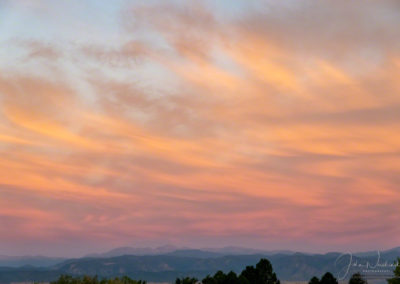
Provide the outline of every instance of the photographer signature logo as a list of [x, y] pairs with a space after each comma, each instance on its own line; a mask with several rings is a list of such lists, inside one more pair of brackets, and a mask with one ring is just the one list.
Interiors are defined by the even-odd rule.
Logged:
[[338, 256], [335, 262], [335, 267], [340, 267], [337, 277], [340, 280], [344, 280], [350, 273], [355, 272], [359, 272], [366, 275], [383, 276], [391, 276], [395, 268], [399, 263], [395, 262], [389, 264], [387, 260], [385, 262], [381, 262], [381, 256], [380, 251], [377, 251], [377, 256], [376, 261], [372, 262], [368, 260], [364, 260], [359, 257], [353, 257], [353, 253], [344, 253]]

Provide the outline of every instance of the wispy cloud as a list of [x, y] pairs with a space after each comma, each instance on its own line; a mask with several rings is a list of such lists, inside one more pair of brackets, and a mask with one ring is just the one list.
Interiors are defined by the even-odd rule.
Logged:
[[[395, 245], [400, 216], [397, 207], [400, 197], [398, 186], [400, 139], [399, 133], [400, 85], [396, 76], [400, 71], [398, 3], [394, 1], [261, 2], [257, 5], [238, 1], [217, 5], [207, 2], [155, 2], [148, 3], [120, 3], [119, 9], [112, 8], [113, 24], [118, 23], [110, 35], [109, 25], [80, 14], [81, 6], [69, 3], [66, 18], [76, 18], [87, 30], [98, 31], [108, 26], [104, 36], [97, 34], [85, 39], [79, 31], [75, 37], [62, 28], [62, 39], [33, 34], [34, 41], [25, 32], [5, 40], [10, 58], [19, 59], [15, 65], [0, 59], [0, 204], [0, 240], [4, 240], [5, 248], [15, 251], [22, 242], [50, 242], [55, 245], [71, 240], [83, 244], [94, 238], [98, 240], [91, 248], [146, 241], [151, 242], [169, 241], [190, 245], [219, 243], [225, 239], [234, 244], [274, 247], [338, 249], [384, 247]], [[16, 7], [8, 5], [8, 11], [14, 15], [26, 15]], [[23, 7], [35, 15], [38, 8], [28, 5]], [[105, 7], [93, 6], [103, 16]], [[220, 10], [232, 9], [229, 15]], [[58, 8], [52, 4], [47, 9]]]

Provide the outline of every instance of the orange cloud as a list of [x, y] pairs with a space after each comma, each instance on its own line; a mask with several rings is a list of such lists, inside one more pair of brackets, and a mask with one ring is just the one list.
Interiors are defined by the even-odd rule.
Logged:
[[[205, 244], [227, 239], [249, 245], [299, 246], [315, 243], [325, 248], [370, 247], [380, 240], [383, 246], [396, 245], [394, 236], [398, 229], [400, 195], [397, 188], [400, 166], [397, 161], [400, 150], [399, 122], [400, 104], [398, 74], [400, 57], [394, 37], [398, 32], [397, 25], [384, 17], [371, 18], [374, 8], [389, 11], [395, 3], [390, 1], [379, 4], [369, 0], [366, 5], [340, 2], [313, 3], [316, 9], [309, 9], [310, 1], [302, 1], [297, 6], [285, 7], [275, 4], [268, 9], [253, 10], [250, 5], [242, 15], [225, 18], [205, 5], [191, 4], [133, 5], [120, 20], [126, 40], [113, 46], [89, 43], [59, 45], [57, 50], [40, 43], [21, 45], [29, 60], [0, 78], [0, 221], [7, 225], [18, 224], [13, 229], [1, 230], [8, 242], [17, 236], [33, 235], [35, 240], [48, 241], [77, 239], [83, 243], [95, 237], [99, 243], [122, 244], [136, 240], [171, 241], [183, 243], [189, 238], [194, 246], [198, 240]], [[51, 68], [46, 63], [56, 58], [58, 72], [51, 78], [46, 77]], [[148, 16], [161, 10], [166, 11], [156, 18]], [[38, 70], [33, 74], [30, 64], [37, 64]], [[380, 220], [371, 229], [369, 220]], [[377, 33], [372, 26], [379, 27], [382, 33]]]

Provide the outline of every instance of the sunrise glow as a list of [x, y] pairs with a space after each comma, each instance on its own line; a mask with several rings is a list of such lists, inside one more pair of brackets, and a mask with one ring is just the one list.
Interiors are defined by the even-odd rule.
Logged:
[[400, 223], [400, 8], [397, 1], [123, 1], [54, 1], [4, 0], [0, 5], [0, 251], [5, 254], [36, 254], [78, 256], [123, 245], [150, 246], [168, 244], [197, 247], [237, 246], [319, 252], [339, 250], [383, 249], [399, 245]]

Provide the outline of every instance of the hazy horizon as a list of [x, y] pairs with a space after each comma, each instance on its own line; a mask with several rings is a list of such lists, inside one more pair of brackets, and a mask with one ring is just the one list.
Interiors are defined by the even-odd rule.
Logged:
[[[197, 250], [213, 252], [218, 250], [221, 254], [225, 254], [220, 250], [227, 249], [239, 249], [251, 251], [252, 250], [259, 251], [254, 253], [270, 252], [277, 253], [288, 252], [310, 254], [342, 253], [346, 254], [350, 253], [353, 254], [369, 252], [376, 252], [377, 254], [388, 250], [400, 248], [400, 246], [384, 248], [374, 248], [363, 250], [350, 250], [352, 249], [340, 250], [311, 251], [305, 250], [287, 249], [283, 248], [279, 249], [271, 249], [260, 247], [253, 247], [233, 246], [229, 245], [216, 247], [203, 247], [181, 246], [170, 244], [165, 244], [161, 245], [148, 246], [144, 245], [142, 246], [128, 245], [123, 245], [107, 249], [103, 249], [84, 252], [84, 249], [80, 253], [70, 254], [43, 254], [42, 251], [38, 251], [38, 253], [9, 255], [0, 254], [0, 256], [13, 257], [40, 257], [63, 258], [81, 258], [83, 257], [101, 255], [115, 250], [131, 248], [136, 249], [150, 249], [156, 251], [159, 249], [165, 249], [165, 247], [171, 247], [165, 252], [139, 253], [136, 255], [144, 255], [153, 254], [157, 255], [182, 250]], [[244, 254], [253, 254], [253, 252], [247, 252]], [[237, 255], [241, 255], [241, 253], [233, 253]], [[229, 250], [228, 254], [232, 254]]]
[[245, 0], [215, 1], [154, 0], [146, 1], [127, 0], [101, 1], [2, 0], [0, 8], [0, 255], [21, 255], [78, 256], [128, 245], [140, 247], [170, 244], [199, 248], [234, 246], [311, 252], [380, 250], [399, 246], [400, 202], [400, 3], [394, 0], [375, 1]]

